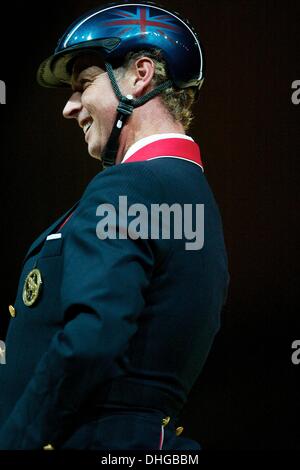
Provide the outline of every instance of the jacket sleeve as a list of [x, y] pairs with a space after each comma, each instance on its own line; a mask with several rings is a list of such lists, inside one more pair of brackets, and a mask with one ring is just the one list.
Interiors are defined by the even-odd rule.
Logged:
[[[118, 236], [127, 229], [123, 219], [120, 223], [118, 207], [119, 195], [127, 195], [128, 205], [139, 202], [148, 206], [155, 193], [157, 201], [162, 197], [160, 185], [155, 176], [144, 166], [132, 163], [119, 165], [100, 174], [91, 182], [83, 196], [77, 213], [72, 218], [64, 239], [62, 280], [61, 285], [61, 306], [65, 320], [65, 326], [54, 335], [48, 349], [39, 362], [32, 378], [2, 429], [0, 435], [0, 449], [40, 449], [49, 442], [58, 447], [65, 439], [72, 426], [73, 419], [82, 404], [91, 392], [113, 376], [116, 370], [116, 359], [125, 351], [130, 339], [137, 330], [137, 320], [144, 306], [144, 295], [149, 284], [154, 264], [154, 254], [149, 240], [145, 239], [134, 240], [129, 237], [122, 239]], [[113, 217], [110, 221], [110, 227], [116, 230], [116, 238], [99, 239], [97, 225], [101, 219], [96, 215], [97, 207], [109, 204], [116, 209], [116, 223]]]

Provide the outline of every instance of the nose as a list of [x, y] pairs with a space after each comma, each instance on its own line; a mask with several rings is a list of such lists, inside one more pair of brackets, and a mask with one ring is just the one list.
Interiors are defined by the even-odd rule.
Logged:
[[67, 119], [77, 118], [77, 116], [81, 109], [82, 109], [81, 94], [80, 92], [74, 92], [66, 104], [63, 110], [63, 116]]

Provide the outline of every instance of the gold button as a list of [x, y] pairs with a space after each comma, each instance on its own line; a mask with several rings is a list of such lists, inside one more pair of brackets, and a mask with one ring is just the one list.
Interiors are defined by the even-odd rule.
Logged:
[[170, 417], [168, 416], [164, 418], [163, 417], [162, 424], [164, 427], [167, 426], [170, 421]]
[[184, 429], [183, 427], [177, 427], [175, 433], [176, 431], [176, 436], [177, 436], [181, 435]]
[[13, 319], [16, 315], [16, 312], [15, 308], [11, 305], [9, 305], [9, 312], [12, 318], [13, 316]]
[[54, 450], [54, 447], [50, 444], [48, 444], [44, 446], [43, 449], [44, 450]]

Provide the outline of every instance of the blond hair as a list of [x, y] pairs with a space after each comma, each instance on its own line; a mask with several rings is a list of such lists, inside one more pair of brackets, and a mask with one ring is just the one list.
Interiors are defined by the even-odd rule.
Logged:
[[[194, 117], [192, 111], [192, 106], [195, 101], [197, 92], [197, 88], [193, 87], [183, 88], [185, 89], [176, 88], [174, 85], [161, 92], [160, 96], [167, 109], [175, 121], [179, 121], [183, 126], [186, 131], [188, 129]], [[170, 78], [168, 73], [167, 64], [162, 55], [161, 51], [157, 49], [150, 50], [142, 50], [135, 52], [129, 52], [126, 56], [121, 69], [126, 70], [139, 58], [145, 56], [150, 58], [154, 61], [155, 69], [153, 80], [153, 86], [157, 86]]]

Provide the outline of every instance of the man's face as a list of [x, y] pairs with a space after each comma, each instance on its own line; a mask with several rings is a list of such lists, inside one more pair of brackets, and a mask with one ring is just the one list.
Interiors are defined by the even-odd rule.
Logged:
[[92, 54], [77, 59], [73, 67], [73, 71], [71, 84], [73, 92], [63, 111], [64, 118], [75, 118], [80, 126], [83, 130], [88, 147], [88, 151], [91, 156], [99, 159], [105, 147], [111, 132], [116, 116], [116, 109], [118, 105], [118, 101], [112, 88], [110, 80], [102, 62], [100, 58]]

